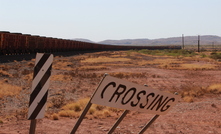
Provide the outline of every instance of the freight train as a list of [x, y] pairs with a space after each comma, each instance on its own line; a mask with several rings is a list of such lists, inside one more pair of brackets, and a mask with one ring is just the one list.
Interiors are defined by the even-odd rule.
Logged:
[[95, 43], [85, 42], [73, 40], [56, 38], [34, 35], [18, 33], [11, 33], [7, 31], [0, 31], [0, 55], [15, 55], [40, 52], [43, 53], [63, 52], [68, 51], [97, 51], [116, 50], [120, 50], [141, 49], [170, 49], [181, 49], [181, 46], [134, 46], [114, 45], [110, 45]]

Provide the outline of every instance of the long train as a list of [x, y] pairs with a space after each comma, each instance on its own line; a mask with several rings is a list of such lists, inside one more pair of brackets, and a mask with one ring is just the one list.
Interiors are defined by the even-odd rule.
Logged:
[[5, 31], [0, 31], [0, 55], [15, 55], [29, 53], [34, 53], [38, 52], [47, 53], [59, 52], [72, 51], [88, 51], [93, 50], [97, 51], [110, 50], [121, 50], [140, 49], [181, 49], [181, 46], [132, 46], [114, 45], [110, 45], [94, 43], [85, 42], [73, 40], [56, 38], [40, 36], [27, 34], [17, 33], [12, 33]]

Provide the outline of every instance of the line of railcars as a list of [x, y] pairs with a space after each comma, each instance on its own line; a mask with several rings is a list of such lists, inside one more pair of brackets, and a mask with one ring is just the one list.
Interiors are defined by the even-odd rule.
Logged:
[[114, 50], [120, 50], [139, 49], [181, 49], [181, 46], [131, 46], [113, 45], [109, 45], [94, 43], [85, 42], [73, 40], [56, 38], [34, 35], [18, 33], [12, 33], [5, 31], [0, 31], [0, 55], [13, 55], [29, 53], [34, 53], [38, 52], [47, 53], [59, 52], [72, 51], [88, 51], [92, 50], [93, 51]]

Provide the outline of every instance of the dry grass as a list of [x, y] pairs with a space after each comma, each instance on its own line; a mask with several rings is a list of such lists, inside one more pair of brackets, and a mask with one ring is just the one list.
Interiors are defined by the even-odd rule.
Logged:
[[56, 75], [52, 75], [50, 79], [50, 80], [55, 81], [60, 81], [64, 82], [67, 81], [71, 81], [72, 79], [73, 78], [69, 75], [60, 74]]
[[146, 77], [146, 73], [144, 72], [140, 73], [132, 72], [113, 72], [108, 74], [114, 77], [121, 78], [141, 78]]
[[[87, 104], [89, 100], [89, 98], [85, 98], [76, 102], [67, 104], [61, 108], [63, 109], [58, 113], [60, 115], [58, 116], [65, 117], [78, 118], [83, 110], [84, 110], [84, 108]], [[86, 117], [87, 118], [89, 119], [96, 118], [100, 119], [103, 118], [115, 116], [115, 114], [120, 112], [122, 110], [119, 110], [115, 108], [111, 108], [104, 106], [93, 104], [92, 105], [88, 111]]]
[[7, 83], [4, 81], [0, 81], [0, 86], [1, 84], [0, 89], [0, 99], [2, 99], [4, 97], [11, 96], [11, 97], [19, 94], [22, 89], [22, 88], [17, 86], [11, 85]]
[[112, 63], [105, 64], [105, 66], [110, 67], [132, 67], [136, 65], [132, 63], [134, 62], [129, 62], [127, 63], [120, 63], [118, 64], [114, 63], [110, 64]]
[[195, 70], [209, 70], [216, 69], [216, 65], [212, 64], [181, 64], [179, 68], [180, 69]]
[[[160, 68], [167, 69], [171, 69], [188, 70], [212, 70], [217, 68], [217, 65], [215, 64], [205, 63], [207, 62], [203, 63], [198, 62], [201, 61], [206, 61], [204, 60], [199, 60], [199, 58], [195, 59], [195, 58], [186, 57], [182, 59], [172, 58], [174, 59], [169, 58], [163, 59], [155, 59], [151, 61], [146, 61], [142, 60], [138, 62], [138, 65], [144, 66], [145, 65], [155, 65]], [[192, 61], [199, 61], [195, 63], [186, 63], [184, 62], [189, 62]]]
[[93, 58], [88, 58], [84, 60], [80, 61], [83, 63], [87, 62], [88, 63], [99, 63], [106, 62], [104, 63], [109, 62], [121, 62], [130, 61], [130, 59], [128, 58], [111, 58], [103, 56], [99, 56], [101, 57]]
[[73, 63], [72, 62], [68, 62], [68, 61], [63, 60], [61, 61], [55, 61], [52, 66], [53, 69], [58, 70], [64, 70], [71, 71], [72, 69], [71, 65], [72, 67], [73, 65]]
[[104, 70], [109, 69], [105, 66], [86, 66], [88, 65], [80, 67], [79, 66], [79, 70], [82, 71], [93, 71], [100, 70]]
[[[142, 60], [138, 62], [138, 65], [144, 66], [145, 65], [158, 65], [158, 67], [162, 68], [166, 68], [175, 66], [184, 62], [178, 59], [175, 59], [167, 58], [165, 59], [155, 59], [151, 61], [146, 61]], [[167, 57], [169, 56], [165, 56], [163, 57]]]
[[[207, 87], [194, 86], [189, 84], [183, 85], [181, 87], [179, 92], [178, 92], [181, 96], [185, 102], [193, 102], [195, 98], [199, 98], [210, 94], [221, 94], [221, 85], [220, 83], [218, 84], [213, 84]], [[172, 92], [174, 92], [173, 90]]]

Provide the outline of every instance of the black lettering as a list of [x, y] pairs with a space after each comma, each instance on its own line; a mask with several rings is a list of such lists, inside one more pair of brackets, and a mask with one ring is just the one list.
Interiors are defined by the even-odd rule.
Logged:
[[[116, 94], [117, 95], [117, 99], [114, 101], [117, 102], [118, 98], [119, 100], [120, 95], [124, 93], [126, 89], [126, 86], [121, 84], [117, 87], [117, 89], [116, 90], [109, 101], [110, 103]], [[122, 88], [123, 90], [121, 92], [118, 90]]]
[[[172, 98], [168, 100], [163, 106], [160, 111], [163, 112], [166, 111], [171, 106], [166, 104], [167, 104], [169, 101], [173, 101], [173, 102], [175, 101], [175, 98]], [[166, 106], [166, 109], [163, 109]], [[166, 105], [167, 105], [167, 106]]]
[[132, 108], [133, 107], [137, 106], [137, 105], [139, 102], [141, 98], [140, 95], [141, 94], [145, 95], [146, 93], [147, 92], [143, 90], [137, 94], [137, 100], [138, 100], [136, 104], [135, 105], [133, 100], [131, 103]]
[[[165, 100], [162, 102], [163, 96], [160, 97], [160, 98], [157, 100], [156, 103], [153, 105], [153, 107], [151, 108], [152, 111], [153, 109], [157, 105], [156, 112], [164, 103], [168, 99], [168, 97], [165, 98]], [[157, 104], [158, 104], [158, 105]]]
[[[136, 92], [136, 88], [132, 88], [127, 91], [122, 99], [121, 103], [124, 105], [126, 104], [132, 99]], [[132, 91], [133, 91], [133, 92], [130, 98], [125, 102], [124, 101], [124, 100], [130, 91], [131, 92]]]
[[144, 105], [143, 106], [141, 102], [140, 107], [140, 108], [144, 108], [148, 103], [148, 99], [149, 101], [148, 97], [150, 96], [154, 97], [156, 95], [153, 93], [151, 93], [147, 95], [146, 98], [146, 104]]
[[104, 94], [104, 93], [109, 86], [112, 85], [114, 86], [112, 87], [116, 87], [116, 83], [115, 82], [111, 82], [105, 86], [101, 93], [101, 98], [103, 98]]
[[148, 110], [151, 106], [156, 100], [159, 96], [158, 94], [156, 97], [152, 102], [147, 108]]

